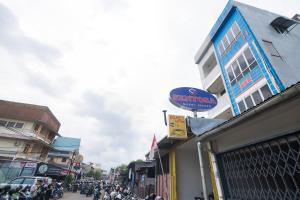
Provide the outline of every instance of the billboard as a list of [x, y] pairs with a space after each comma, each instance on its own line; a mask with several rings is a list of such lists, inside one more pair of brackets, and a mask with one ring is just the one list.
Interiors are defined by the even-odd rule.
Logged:
[[186, 121], [184, 116], [174, 115], [170, 115], [168, 116], [169, 120], [169, 133], [168, 137], [170, 138], [181, 139], [185, 139], [187, 138], [187, 134]]
[[196, 88], [188, 87], [179, 87], [181, 88], [177, 88], [173, 89], [170, 93], [170, 97], [169, 98], [171, 103], [180, 108], [192, 111], [198, 111], [200, 112], [209, 110], [213, 108], [217, 105], [217, 99], [210, 93]]

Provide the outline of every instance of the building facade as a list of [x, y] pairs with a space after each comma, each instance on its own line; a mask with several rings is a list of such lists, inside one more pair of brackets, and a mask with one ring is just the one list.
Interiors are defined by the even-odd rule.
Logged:
[[[203, 185], [210, 179], [215, 199], [300, 199], [300, 175], [299, 166], [300, 144], [299, 140], [300, 122], [299, 92], [300, 70], [299, 65], [300, 45], [300, 36], [299, 15], [289, 18], [261, 9], [234, 1], [229, 1], [194, 58], [200, 71], [203, 87], [216, 95], [219, 101], [219, 107], [209, 112], [208, 117], [225, 119], [226, 121], [200, 134], [198, 140], [199, 159], [210, 166], [210, 173], [204, 173]], [[202, 159], [207, 155], [209, 159]]]
[[82, 155], [79, 154], [79, 151], [81, 139], [77, 138], [63, 137], [57, 137], [51, 145], [53, 149], [49, 152], [48, 157], [47, 159], [49, 163], [56, 164], [60, 166], [70, 170], [74, 170], [75, 168], [79, 169], [83, 159]]
[[58, 135], [58, 131], [60, 126], [59, 122], [49, 109], [48, 107], [7, 101], [0, 100], [0, 158], [5, 160], [20, 159], [39, 161], [45, 161], [47, 157], [48, 153], [51, 148], [51, 144], [56, 136]]
[[297, 46], [300, 42], [299, 38], [300, 34], [299, 17], [287, 18], [267, 11], [234, 1], [229, 1], [225, 8], [210, 32], [208, 36], [195, 56], [195, 60], [200, 72], [203, 88], [217, 96], [219, 105], [208, 113], [210, 118], [220, 118], [227, 119], [240, 114], [252, 107], [257, 105], [271, 96], [276, 94], [282, 91], [299, 80], [300, 70], [298, 66], [300, 50]]

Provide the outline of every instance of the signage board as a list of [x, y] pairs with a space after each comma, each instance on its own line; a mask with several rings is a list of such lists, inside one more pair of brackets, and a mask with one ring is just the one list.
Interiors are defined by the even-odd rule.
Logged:
[[171, 103], [180, 108], [196, 112], [196, 111], [200, 112], [209, 110], [213, 108], [217, 105], [217, 99], [210, 93], [196, 88], [188, 87], [179, 87], [181, 88], [177, 88], [173, 89], [170, 93], [170, 97], [169, 98]]
[[179, 139], [185, 139], [187, 138], [187, 134], [186, 121], [184, 116], [172, 115], [170, 115], [168, 116], [169, 120], [169, 133], [168, 137], [170, 138]]

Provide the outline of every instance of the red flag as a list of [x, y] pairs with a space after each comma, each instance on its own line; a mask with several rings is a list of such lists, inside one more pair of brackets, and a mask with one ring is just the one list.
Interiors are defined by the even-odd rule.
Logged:
[[154, 158], [154, 153], [156, 149], [158, 149], [157, 143], [155, 135], [154, 136], [152, 142], [151, 149], [149, 155], [149, 160], [153, 160]]

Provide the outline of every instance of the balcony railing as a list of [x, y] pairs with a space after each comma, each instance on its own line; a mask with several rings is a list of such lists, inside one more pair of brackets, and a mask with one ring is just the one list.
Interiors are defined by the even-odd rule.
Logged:
[[218, 65], [214, 66], [214, 67], [207, 76], [205, 76], [203, 83], [203, 85], [204, 89], [208, 89], [213, 83], [221, 74], [220, 68], [219, 65]]
[[218, 98], [218, 103], [216, 107], [209, 111], [208, 112], [208, 116], [209, 118], [213, 118], [225, 111], [229, 106], [230, 108], [230, 101], [227, 93], [225, 93], [225, 94]]

